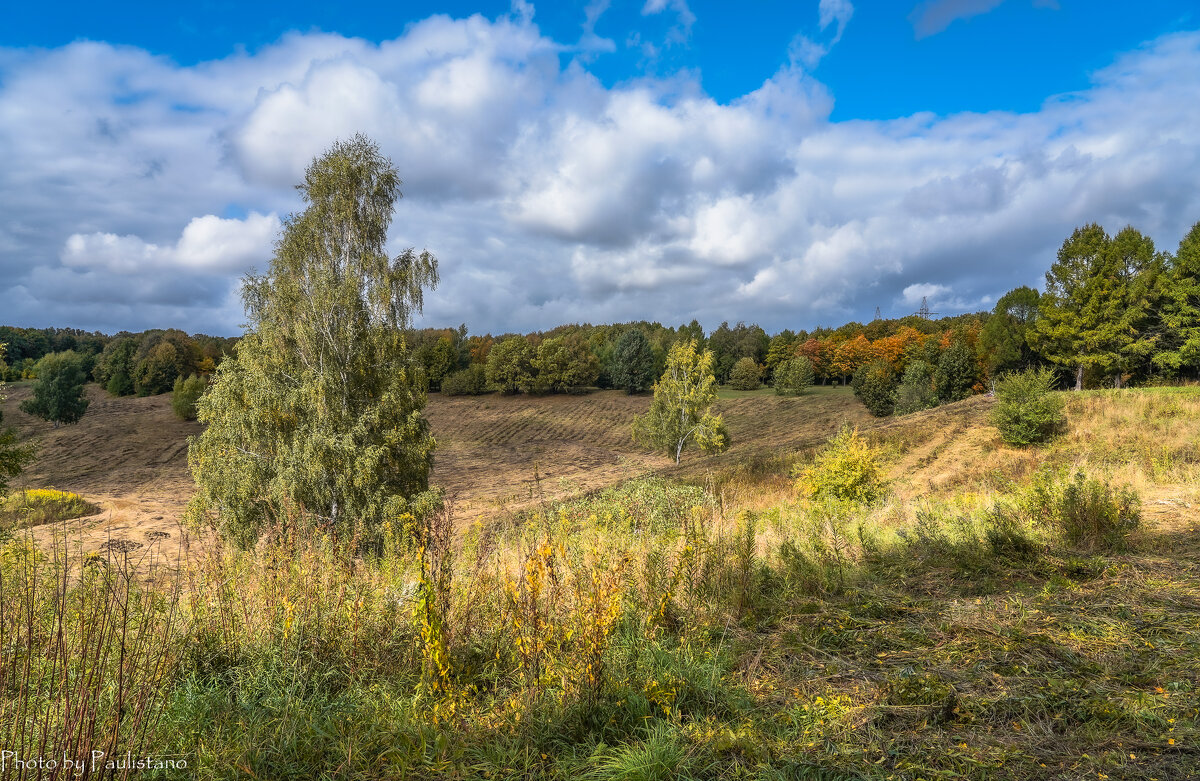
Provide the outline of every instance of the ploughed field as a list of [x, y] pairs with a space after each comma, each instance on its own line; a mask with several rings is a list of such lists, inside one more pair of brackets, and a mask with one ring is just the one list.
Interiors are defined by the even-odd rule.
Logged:
[[[665, 456], [639, 448], [631, 439], [632, 419], [648, 409], [650, 396], [628, 396], [619, 391], [599, 391], [583, 395], [446, 397], [431, 393], [426, 413], [437, 441], [432, 482], [444, 487], [460, 520], [518, 510], [533, 502], [591, 491], [652, 471], [692, 473], [761, 456], [776, 457], [821, 444], [844, 423], [870, 427], [873, 419], [846, 388], [819, 388], [800, 398], [779, 398], [766, 391], [722, 394], [716, 409], [724, 415], [733, 444], [728, 453], [712, 459], [687, 451], [681, 469]], [[16, 426], [21, 439], [37, 443], [37, 458], [14, 483], [14, 487], [52, 487], [77, 493], [101, 507], [101, 513], [69, 523], [88, 551], [115, 539], [141, 540], [154, 532], [173, 535], [157, 546], [169, 560], [178, 557], [179, 523], [194, 486], [187, 464], [187, 437], [201, 432], [202, 425], [177, 419], [170, 408], [170, 396], [112, 398], [96, 385], [87, 386], [90, 407], [79, 424], [56, 428], [19, 410], [19, 403], [31, 395], [29, 383], [9, 385], [2, 424]], [[55, 529], [37, 529], [39, 538], [53, 534]]]

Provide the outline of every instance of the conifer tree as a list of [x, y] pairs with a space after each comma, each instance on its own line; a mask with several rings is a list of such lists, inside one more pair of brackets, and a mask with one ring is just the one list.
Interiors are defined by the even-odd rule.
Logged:
[[1200, 370], [1200, 222], [1196, 222], [1182, 240], [1175, 257], [1171, 260], [1162, 278], [1162, 331], [1164, 338], [1154, 358], [1155, 364], [1173, 373], [1194, 372]]
[[190, 506], [191, 517], [210, 521], [239, 544], [251, 545], [269, 525], [297, 521], [369, 543], [375, 540], [383, 522], [421, 509], [432, 501], [427, 485], [434, 441], [421, 414], [426, 400], [424, 379], [408, 345], [412, 316], [422, 310], [423, 290], [437, 284], [437, 261], [431, 254], [410, 249], [391, 259], [386, 251], [387, 232], [400, 191], [399, 173], [371, 140], [358, 136], [335, 145], [310, 165], [299, 189], [307, 208], [287, 218], [267, 275], [246, 277], [242, 288], [250, 325], [232, 357], [222, 362], [197, 406], [207, 431], [192, 440], [188, 459], [199, 489]]
[[613, 386], [625, 390], [627, 394], [644, 392], [652, 386], [654, 375], [654, 355], [650, 343], [639, 328], [631, 328], [618, 339], [614, 349], [609, 372]]

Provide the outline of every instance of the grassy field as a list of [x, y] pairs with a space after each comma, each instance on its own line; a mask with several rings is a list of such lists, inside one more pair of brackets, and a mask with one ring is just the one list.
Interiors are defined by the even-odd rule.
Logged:
[[[753, 392], [720, 400], [736, 445], [720, 458], [690, 457], [678, 468], [628, 447], [620, 430], [646, 400], [605, 393], [582, 397], [432, 399], [429, 414], [443, 451], [438, 476], [460, 475], [472, 513], [443, 513], [424, 529], [428, 545], [413, 550], [397, 532], [381, 560], [349, 561], [321, 540], [285, 540], [245, 553], [210, 543], [184, 554], [173, 576], [147, 579], [134, 559], [163, 542], [81, 558], [80, 579], [18, 539], [4, 547], [0, 631], [22, 664], [0, 665], [0, 743], [13, 746], [18, 723], [52, 743], [69, 739], [45, 724], [97, 724], [74, 743], [188, 761], [187, 770], [152, 770], [151, 778], [393, 778], [1170, 779], [1200, 776], [1200, 391], [1087, 392], [1068, 396], [1068, 431], [1045, 448], [1007, 448], [986, 421], [991, 400], [980, 397], [902, 418], [871, 421], [847, 392], [830, 389], [796, 401]], [[857, 504], [808, 496], [823, 444], [844, 420], [857, 425], [874, 451], [884, 489], [878, 501]], [[594, 470], [572, 460], [594, 441]], [[123, 654], [102, 653], [120, 626]], [[608, 472], [608, 459], [646, 459]], [[78, 637], [82, 652], [52, 641]], [[561, 478], [563, 494], [541, 489]]]
[[[460, 522], [514, 512], [538, 501], [604, 488], [635, 476], [673, 467], [671, 459], [636, 448], [631, 437], [632, 419], [649, 408], [649, 396], [628, 396], [618, 391], [602, 391], [580, 396], [520, 396], [446, 397], [432, 393], [426, 413], [438, 443], [432, 480], [451, 496]], [[79, 424], [55, 428], [19, 410], [19, 403], [30, 395], [30, 383], [11, 384], [3, 409], [5, 422], [38, 443], [38, 458], [19, 478], [17, 486], [35, 488], [53, 486], [83, 495], [98, 506], [98, 512], [73, 524], [70, 533], [92, 551], [115, 540], [145, 541], [146, 536], [166, 534], [179, 543], [179, 520], [194, 489], [186, 459], [186, 438], [201, 431], [200, 424], [178, 420], [170, 409], [169, 396], [112, 398], [95, 386], [88, 386], [89, 410]], [[757, 392], [749, 398], [736, 397], [722, 400], [717, 408], [725, 415], [734, 445], [722, 460], [730, 462], [786, 453], [822, 442], [844, 421], [869, 425], [871, 418], [847, 390], [830, 388], [794, 400]], [[163, 555], [174, 561], [183, 553], [179, 545], [164, 545]], [[43, 540], [56, 531], [49, 528], [40, 531]]]

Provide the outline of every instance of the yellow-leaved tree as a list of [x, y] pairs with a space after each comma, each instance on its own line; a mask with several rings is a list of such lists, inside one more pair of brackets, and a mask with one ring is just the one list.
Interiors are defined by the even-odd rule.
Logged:
[[698, 353], [695, 340], [675, 343], [669, 350], [665, 372], [654, 386], [654, 395], [650, 410], [634, 422], [633, 433], [635, 441], [674, 456], [676, 463], [680, 462], [682, 451], [690, 443], [695, 443], [706, 453], [721, 452], [729, 446], [729, 437], [721, 417], [708, 411], [716, 399], [717, 384], [713, 371], [713, 354], [708, 349]]

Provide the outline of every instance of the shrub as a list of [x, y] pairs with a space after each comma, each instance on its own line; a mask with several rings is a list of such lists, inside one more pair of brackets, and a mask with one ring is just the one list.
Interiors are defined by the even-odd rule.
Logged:
[[487, 392], [487, 385], [485, 367], [481, 364], [472, 364], [465, 369], [447, 375], [443, 380], [441, 386], [441, 392], [446, 396], [465, 395], [480, 395]]
[[894, 409], [896, 393], [896, 379], [890, 365], [883, 361], [876, 361], [859, 368], [853, 375], [852, 385], [855, 394], [873, 416], [882, 417], [891, 415]]
[[1022, 446], [1046, 441], [1065, 427], [1064, 404], [1062, 396], [1054, 391], [1055, 378], [1052, 371], [1045, 369], [1034, 369], [1022, 372], [1008, 374], [996, 384], [996, 397], [998, 402], [991, 415], [991, 422], [999, 429], [1002, 439], [1009, 444]]
[[1128, 535], [1140, 526], [1141, 514], [1140, 499], [1136, 491], [1128, 488], [1115, 489], [1094, 478], [1087, 478], [1080, 472], [1063, 486], [1054, 515], [1058, 528], [1070, 545], [1088, 548], [1120, 549], [1124, 547]]
[[818, 501], [831, 500], [865, 504], [873, 502], [883, 494], [885, 485], [882, 475], [879, 449], [870, 445], [856, 430], [845, 427], [819, 452], [813, 464], [799, 474], [798, 488], [810, 498]]
[[918, 359], [909, 364], [897, 389], [894, 410], [895, 415], [904, 415], [937, 406], [938, 401], [933, 379], [934, 369], [929, 363]]
[[799, 395], [814, 384], [814, 370], [811, 361], [805, 357], [796, 357], [782, 362], [776, 369], [774, 386], [776, 395]]
[[750, 357], [743, 357], [734, 364], [730, 376], [729, 384], [733, 389], [749, 391], [759, 388], [761, 383], [761, 370], [757, 363]]
[[33, 387], [33, 397], [22, 402], [20, 409], [53, 423], [56, 428], [60, 423], [70, 424], [77, 423], [88, 408], [89, 402], [85, 395], [85, 385], [88, 373], [83, 357], [72, 351], [46, 354], [37, 364], [37, 381]]
[[197, 420], [197, 401], [204, 392], [207, 386], [207, 380], [194, 374], [185, 379], [181, 376], [175, 380], [172, 392], [171, 404], [174, 412], [181, 420]]

